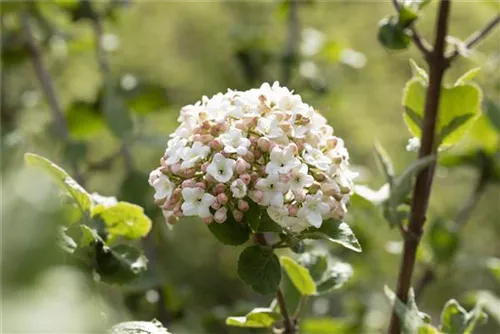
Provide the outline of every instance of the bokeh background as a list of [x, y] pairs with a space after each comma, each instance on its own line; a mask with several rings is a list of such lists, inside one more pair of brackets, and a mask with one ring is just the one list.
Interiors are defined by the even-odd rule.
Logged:
[[[173, 333], [233, 333], [258, 332], [224, 326], [225, 316], [244, 314], [256, 306], [267, 306], [273, 297], [257, 295], [236, 276], [237, 257], [242, 248], [220, 245], [200, 220], [182, 220], [170, 231], [152, 200], [152, 192], [147, 183], [149, 171], [157, 167], [181, 107], [230, 88], [242, 90], [278, 80], [295, 91], [328, 118], [337, 135], [345, 139], [354, 166], [360, 173], [359, 182], [378, 189], [384, 182], [373, 157], [373, 142], [381, 143], [393, 159], [398, 172], [417, 157], [404, 149], [410, 136], [403, 122], [401, 102], [403, 86], [411, 76], [409, 57], [424, 67], [423, 59], [414, 48], [401, 52], [388, 52], [377, 42], [377, 22], [394, 11], [389, 1], [301, 1], [291, 17], [288, 2], [180, 2], [126, 1], [77, 1], [1, 2], [1, 79], [2, 215], [2, 324], [4, 333], [49, 332], [72, 333], [98, 333], [115, 321], [160, 319]], [[56, 192], [43, 177], [22, 167], [24, 152], [39, 153], [64, 167], [73, 177], [78, 172], [87, 190], [142, 205], [155, 224], [143, 246], [149, 258], [149, 271], [133, 284], [119, 287], [93, 282], [92, 277], [70, 264], [56, 245], [56, 231], [61, 219]], [[355, 274], [347, 285], [329, 296], [309, 302], [305, 313], [318, 318], [327, 318], [339, 324], [338, 334], [348, 331], [341, 324], [354, 324], [353, 333], [383, 333], [389, 319], [390, 306], [382, 291], [385, 284], [394, 288], [399, 264], [401, 245], [399, 233], [389, 227], [378, 210], [359, 200], [352, 205], [347, 220], [359, 238], [364, 252], [357, 254], [329, 245], [326, 251], [353, 264]], [[429, 284], [419, 299], [420, 310], [430, 313], [437, 324], [441, 307], [452, 296], [470, 308], [475, 292], [488, 290], [492, 309], [500, 308], [500, 286], [488, 268], [500, 254], [500, 213], [499, 186], [493, 183], [488, 185], [467, 224], [458, 233], [458, 249], [455, 255], [437, 264], [425, 239], [415, 277], [416, 282], [427, 267], [435, 268], [436, 280]], [[428, 216], [452, 221], [476, 183], [477, 168], [438, 168]], [[466, 59], [459, 59], [445, 79], [450, 83], [470, 68], [483, 67], [477, 79], [489, 101], [500, 104], [500, 30], [493, 33]], [[500, 3], [493, 1], [453, 1], [450, 34], [462, 40], [499, 12]], [[28, 11], [30, 31], [52, 83], [70, 136], [61, 136], [49, 102], [36, 75], [21, 18]], [[434, 0], [419, 19], [418, 28], [431, 40], [436, 9]], [[480, 132], [479, 139], [487, 146], [498, 145], [498, 134], [490, 129]], [[500, 316], [490, 312], [490, 321], [477, 332], [498, 333]], [[110, 109], [105, 112], [102, 101], [108, 84], [115, 87]], [[97, 21], [91, 19], [93, 13], [100, 13]], [[118, 136], [125, 126], [127, 135]]]

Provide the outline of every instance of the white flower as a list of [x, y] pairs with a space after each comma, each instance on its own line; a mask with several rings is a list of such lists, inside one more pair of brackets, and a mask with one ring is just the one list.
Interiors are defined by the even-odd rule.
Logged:
[[309, 175], [308, 172], [308, 168], [306, 164], [302, 164], [292, 169], [292, 171], [290, 174], [290, 180], [288, 184], [291, 190], [297, 190], [305, 188], [303, 187], [308, 187], [312, 185], [314, 181], [314, 180], [313, 176]]
[[204, 190], [200, 188], [184, 188], [182, 191], [182, 195], [184, 202], [181, 207], [184, 216], [198, 216], [202, 218], [210, 217], [209, 207], [213, 204], [216, 199], [213, 195], [204, 192]]
[[149, 180], [150, 185], [154, 187], [156, 192], [155, 191], [154, 198], [157, 200], [168, 199], [172, 193], [174, 186], [168, 177], [158, 170], [154, 170], [154, 171], [150, 173]]
[[263, 134], [265, 136], [271, 138], [275, 138], [282, 137], [284, 134], [283, 130], [279, 127], [279, 123], [277, 119], [273, 116], [269, 116], [271, 117], [265, 118], [263, 117], [258, 120], [258, 124], [257, 125], [256, 130]]
[[279, 109], [286, 112], [292, 112], [292, 114], [296, 113], [297, 112], [299, 108], [301, 108], [303, 104], [300, 95], [285, 95], [279, 100], [278, 105]]
[[166, 158], [165, 162], [167, 165], [171, 165], [177, 163], [181, 158], [181, 152], [183, 151], [187, 144], [187, 140], [179, 137], [175, 137], [168, 141], [168, 146], [165, 152]]
[[233, 174], [233, 168], [236, 162], [235, 160], [225, 158], [222, 154], [216, 153], [213, 158], [212, 162], [210, 164], [207, 168], [207, 173], [213, 177], [218, 181], [224, 183], [228, 181], [232, 178]]
[[275, 222], [281, 225], [282, 225], [283, 219], [289, 215], [287, 208], [283, 207], [267, 207], [267, 212], [270, 218]]
[[419, 148], [420, 150], [421, 143], [419, 138], [415, 137], [411, 138], [410, 138], [406, 147], [406, 150], [409, 152], [418, 152]]
[[204, 145], [200, 142], [194, 142], [191, 148], [185, 147], [181, 152], [181, 156], [184, 161], [182, 162], [181, 167], [182, 169], [194, 167], [195, 163], [199, 160], [206, 158], [211, 149], [208, 146]]
[[286, 192], [287, 188], [286, 184], [280, 182], [279, 175], [276, 173], [267, 176], [267, 178], [258, 180], [255, 186], [255, 188], [263, 192], [263, 198], [259, 204], [266, 206], [270, 205], [277, 207], [282, 207], [284, 203], [283, 198], [283, 193]]
[[301, 232], [305, 229], [309, 227], [309, 225], [307, 221], [294, 217], [289, 216], [287, 217], [283, 217], [283, 219], [280, 225], [288, 229], [292, 232], [297, 233]]
[[242, 131], [238, 129], [232, 129], [227, 132], [221, 135], [220, 134], [220, 139], [224, 147], [224, 152], [229, 153], [236, 153], [241, 156], [247, 153], [250, 145], [250, 140], [242, 135]]
[[305, 162], [318, 168], [319, 169], [326, 171], [328, 169], [332, 162], [332, 160], [325, 155], [318, 149], [306, 143], [305, 148], [303, 155]]
[[322, 215], [328, 213], [330, 209], [328, 205], [323, 201], [323, 194], [320, 190], [314, 195], [307, 195], [304, 203], [302, 207], [298, 210], [297, 214], [298, 218], [306, 220], [315, 227], [319, 228], [321, 225], [323, 220]]
[[288, 173], [292, 169], [300, 165], [300, 161], [294, 157], [293, 150], [290, 146], [282, 150], [276, 146], [272, 151], [270, 155], [270, 162], [266, 166], [265, 172], [268, 174], [277, 173], [277, 172], [282, 173]]
[[239, 199], [245, 197], [247, 193], [247, 187], [245, 183], [240, 179], [235, 179], [237, 180], [233, 181], [230, 187], [230, 189], [234, 197]]

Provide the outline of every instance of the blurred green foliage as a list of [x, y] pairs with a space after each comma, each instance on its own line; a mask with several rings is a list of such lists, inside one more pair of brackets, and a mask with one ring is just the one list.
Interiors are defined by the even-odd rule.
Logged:
[[[258, 296], [236, 276], [236, 259], [242, 248], [219, 244], [201, 221], [185, 219], [169, 231], [147, 185], [147, 174], [157, 165], [181, 107], [228, 88], [244, 89], [281, 79], [287, 29], [287, 7], [280, 2], [164, 2], [116, 1], [90, 2], [88, 1], [4, 2], [0, 3], [2, 36], [1, 108], [2, 176], [2, 329], [7, 332], [98, 332], [119, 321], [158, 319], [174, 333], [254, 333], [259, 331], [225, 326], [226, 316], [247, 314], [251, 308], [272, 302], [269, 297]], [[377, 188], [387, 181], [377, 172], [372, 143], [376, 140], [388, 150], [396, 171], [402, 171], [416, 156], [403, 150], [410, 136], [405, 129], [402, 102], [404, 83], [412, 77], [408, 57], [422, 63], [415, 49], [401, 53], [387, 50], [378, 44], [376, 29], [380, 18], [394, 13], [389, 2], [334, 2], [306, 1], [299, 6], [300, 27], [303, 32], [288, 85], [327, 117], [337, 134], [343, 138], [360, 173], [359, 182]], [[437, 173], [429, 213], [429, 236], [421, 247], [415, 282], [428, 266], [436, 266], [437, 279], [426, 289], [418, 305], [437, 320], [445, 301], [454, 297], [470, 309], [476, 299], [488, 300], [486, 309], [495, 320], [500, 318], [495, 312], [500, 292], [492, 270], [491, 259], [500, 258], [500, 223], [498, 150], [500, 109], [500, 33], [496, 30], [468, 59], [461, 58], [450, 71], [449, 84], [472, 67], [482, 67], [475, 80], [484, 89], [483, 111], [459, 145], [443, 153]], [[66, 258], [58, 246], [58, 226], [69, 219], [49, 181], [22, 167], [24, 152], [36, 152], [62, 165], [71, 175], [73, 161], [82, 169], [87, 190], [141, 205], [153, 222], [151, 233], [142, 242], [149, 261], [148, 271], [132, 284], [120, 287], [96, 281]], [[401, 247], [399, 234], [388, 226], [380, 212], [360, 197], [354, 195], [347, 220], [363, 249], [363, 253], [350, 252], [337, 244], [314, 240], [316, 246], [333, 258], [340, 257], [352, 264], [354, 275], [342, 288], [303, 305], [308, 319], [299, 325], [305, 333], [352, 333], [385, 331], [390, 308], [383, 291], [384, 283], [394, 287]], [[26, 45], [26, 32], [22, 29], [21, 13], [29, 13], [33, 35], [52, 80], [71, 137], [65, 140], [56, 135], [51, 109], [31, 63], [32, 55]], [[450, 34], [463, 39], [500, 10], [498, 2], [453, 2]], [[446, 223], [454, 219], [484, 169], [488, 174], [488, 185], [468, 223], [456, 232]], [[388, 21], [382, 41], [396, 49], [403, 42], [397, 32], [405, 22]], [[432, 36], [435, 2], [417, 19], [423, 35]], [[289, 300], [298, 292], [285, 274], [281, 283]], [[491, 321], [476, 332], [490, 333], [499, 331], [499, 323]], [[480, 291], [472, 298], [464, 291]], [[106, 57], [96, 56], [97, 45]], [[97, 20], [102, 26], [102, 33], [95, 28]]]

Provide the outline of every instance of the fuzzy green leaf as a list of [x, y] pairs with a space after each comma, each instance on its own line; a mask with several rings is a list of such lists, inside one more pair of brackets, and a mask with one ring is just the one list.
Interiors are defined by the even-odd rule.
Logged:
[[96, 259], [96, 270], [103, 281], [110, 283], [116, 283], [121, 284], [128, 283], [138, 277], [141, 273], [145, 271], [147, 267], [147, 260], [139, 250], [128, 245], [123, 244], [115, 246], [109, 247], [98, 244], [97, 246]]
[[246, 247], [240, 255], [238, 263], [238, 274], [242, 280], [253, 288], [257, 292], [264, 295], [267, 294], [271, 294], [276, 292], [281, 279], [281, 269], [279, 261], [272, 248], [270, 247], [259, 245], [257, 245]]
[[470, 312], [468, 312], [455, 300], [451, 298], [445, 305], [441, 314], [441, 325], [440, 330], [445, 333], [450, 334], [469, 334], [472, 332], [476, 325], [484, 323], [487, 317], [478, 305]]

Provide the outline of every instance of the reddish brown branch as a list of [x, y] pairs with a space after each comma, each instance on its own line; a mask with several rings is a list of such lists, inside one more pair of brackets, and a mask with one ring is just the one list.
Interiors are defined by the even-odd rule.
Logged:
[[[434, 47], [428, 58], [430, 71], [429, 78], [429, 84], [426, 94], [422, 132], [421, 145], [419, 153], [419, 158], [423, 158], [431, 155], [436, 152], [437, 146], [435, 135], [442, 81], [444, 73], [447, 68], [447, 63], [444, 55], [445, 43], [448, 27], [448, 21], [450, 10], [450, 0], [442, 0], [440, 3], [437, 21], [437, 26]], [[418, 173], [413, 191], [409, 223], [408, 228], [408, 233], [416, 237], [404, 239], [403, 257], [400, 266], [396, 292], [397, 296], [402, 302], [406, 303], [413, 273], [416, 258], [416, 254], [425, 221], [427, 208], [429, 199], [434, 171], [436, 164], [434, 163]], [[393, 308], [391, 320], [388, 332], [391, 334], [399, 334], [401, 330], [399, 319]]]

